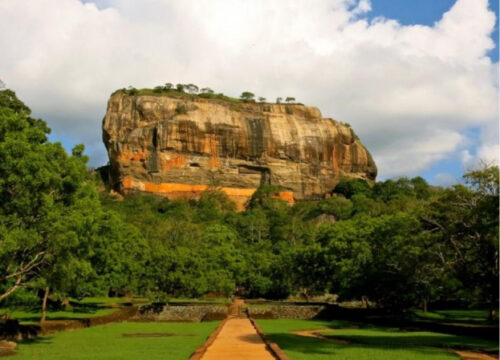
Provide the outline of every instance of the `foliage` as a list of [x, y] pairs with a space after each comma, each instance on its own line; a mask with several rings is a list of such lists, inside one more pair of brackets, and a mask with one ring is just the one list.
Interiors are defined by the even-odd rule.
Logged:
[[[30, 118], [30, 110], [9, 89], [0, 92], [0, 246], [0, 296], [6, 298], [22, 287], [16, 302], [31, 302], [40, 289], [49, 287], [53, 298], [138, 294], [152, 298], [179, 297], [198, 297], [209, 294], [228, 296], [242, 288], [247, 296], [280, 299], [299, 293], [307, 297], [317, 294], [336, 293], [342, 300], [363, 300], [365, 306], [376, 306], [401, 311], [420, 305], [426, 311], [428, 305], [489, 306], [491, 318], [498, 307], [498, 167], [486, 167], [465, 173], [463, 184], [448, 188], [431, 187], [421, 177], [391, 179], [370, 184], [361, 179], [344, 179], [333, 189], [331, 197], [316, 201], [299, 201], [293, 206], [279, 199], [280, 187], [264, 184], [255, 192], [243, 212], [236, 212], [235, 206], [215, 185], [195, 200], [172, 200], [146, 195], [132, 195], [120, 200], [97, 190], [95, 178], [87, 169], [83, 146], [77, 146], [69, 156], [60, 144], [48, 142], [47, 135], [49, 130], [44, 121]], [[193, 84], [177, 86], [167, 84], [154, 90], [142, 89], [136, 92], [164, 92], [181, 97], [196, 96], [226, 100], [225, 96], [203, 88], [198, 96]]]
[[253, 93], [246, 91], [244, 92], [240, 95], [240, 98], [245, 101], [253, 100], [255, 96]]
[[[120, 218], [102, 207], [92, 175], [86, 168], [87, 157], [83, 153], [84, 145], [77, 145], [69, 156], [60, 144], [48, 142], [47, 135], [50, 131], [44, 121], [30, 117], [30, 110], [9, 90], [2, 90], [0, 94], [0, 293], [0, 301], [9, 297], [19, 288], [24, 287], [35, 290], [48, 287], [55, 296], [85, 296], [117, 286], [122, 290], [138, 283], [123, 277], [141, 267], [140, 257], [134, 251], [141, 241], [134, 242], [135, 248], [126, 242], [135, 239], [129, 235], [135, 231], [121, 222]], [[115, 281], [102, 281], [106, 277], [113, 277]], [[114, 252], [115, 246], [117, 250], [121, 247], [127, 249]], [[110, 267], [112, 261], [116, 266]]]

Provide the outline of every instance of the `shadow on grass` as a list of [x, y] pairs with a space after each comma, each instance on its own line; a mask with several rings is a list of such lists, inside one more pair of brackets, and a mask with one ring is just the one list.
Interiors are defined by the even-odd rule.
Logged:
[[345, 340], [353, 343], [380, 346], [405, 347], [423, 347], [450, 348], [463, 350], [498, 351], [498, 343], [495, 343], [473, 338], [459, 336], [439, 335], [430, 336], [424, 335], [418, 335], [412, 336], [408, 333], [402, 332], [400, 337], [396, 336], [372, 335], [329, 334], [324, 336], [328, 338]]
[[40, 337], [35, 337], [23, 340], [18, 342], [18, 344], [23, 345], [31, 345], [36, 344], [51, 345], [53, 342], [53, 337], [51, 336], [38, 336]]
[[[91, 317], [97, 314], [98, 311], [109, 309], [101, 304], [95, 303], [89, 303], [87, 304], [73, 304], [70, 308], [51, 307], [48, 309], [47, 316], [47, 320], [79, 320], [85, 317]], [[17, 310], [25, 312], [25, 314], [18, 314], [13, 317], [24, 323], [37, 323], [40, 321], [41, 313], [39, 307], [20, 307], [15, 309]], [[76, 314], [84, 314], [87, 316], [76, 316]], [[53, 315], [56, 313], [65, 313], [58, 315]], [[75, 317], [71, 315], [75, 313]]]
[[483, 311], [465, 310], [437, 310], [427, 313], [415, 312], [413, 313], [416, 318], [426, 320], [441, 322], [452, 322], [468, 324], [491, 325], [495, 325], [497, 322], [488, 319], [488, 314]]
[[424, 356], [429, 355], [441, 354], [443, 349], [420, 346], [413, 346], [406, 344], [363, 344], [359, 343], [343, 344], [338, 344], [319, 339], [284, 333], [276, 333], [268, 336], [270, 339], [278, 344], [282, 350], [312, 355], [330, 355], [328, 356], [340, 355], [346, 351], [354, 351], [358, 350], [366, 352], [375, 349], [387, 351], [398, 351], [403, 350], [410, 351], [416, 355]]

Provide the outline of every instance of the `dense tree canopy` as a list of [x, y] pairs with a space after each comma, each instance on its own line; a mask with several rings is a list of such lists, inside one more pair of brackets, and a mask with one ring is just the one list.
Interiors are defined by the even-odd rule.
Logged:
[[[231, 295], [239, 286], [250, 297], [283, 298], [293, 295], [337, 294], [340, 300], [363, 300], [366, 305], [400, 310], [419, 305], [451, 303], [465, 306], [488, 305], [492, 311], [498, 308], [498, 167], [491, 166], [465, 173], [463, 184], [447, 188], [432, 187], [422, 177], [388, 180], [371, 184], [359, 179], [346, 179], [340, 182], [328, 198], [317, 201], [301, 201], [292, 206], [272, 195], [281, 189], [268, 185], [263, 186], [254, 194], [245, 212], [236, 212], [234, 204], [222, 193], [213, 190], [206, 192], [197, 200], [173, 200], [138, 194], [119, 199], [101, 190], [105, 187], [87, 167], [83, 146], [77, 146], [69, 156], [59, 143], [47, 141], [48, 126], [41, 120], [31, 118], [29, 109], [8, 89], [0, 92], [0, 300], [6, 299], [20, 287], [33, 291], [49, 288], [53, 296], [86, 296], [94, 294], [122, 295], [132, 293], [163, 299], [167, 296], [199, 297], [208, 294]], [[184, 90], [188, 85], [177, 84]]]

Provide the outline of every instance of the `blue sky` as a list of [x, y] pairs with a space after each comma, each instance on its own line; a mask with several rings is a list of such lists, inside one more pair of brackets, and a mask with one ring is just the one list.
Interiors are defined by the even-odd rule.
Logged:
[[[421, 24], [426, 25], [431, 25], [440, 20], [443, 14], [450, 9], [456, 0], [372, 0], [372, 11], [368, 14], [371, 19], [380, 16], [395, 19], [402, 24], [409, 25]], [[435, 178], [441, 174], [447, 174], [451, 175], [449, 180], [455, 179], [459, 181], [464, 170], [461, 158], [455, 155], [435, 163], [426, 171], [421, 174], [425, 179], [433, 183], [442, 182]], [[492, 37], [496, 45], [495, 49], [491, 50], [488, 54], [493, 62], [498, 62], [499, 56], [499, 2], [494, 0], [489, 0], [490, 9], [495, 12], [497, 19], [494, 31]], [[474, 141], [466, 147], [470, 153], [475, 154], [480, 135], [480, 128], [469, 128], [465, 130], [468, 137]]]
[[109, 96], [115, 89], [129, 86], [150, 87], [165, 83], [194, 83], [236, 97], [245, 89], [271, 100], [279, 96], [294, 96], [302, 103], [318, 107], [324, 115], [350, 124], [373, 155], [379, 169], [379, 179], [421, 175], [434, 184], [448, 184], [461, 176], [464, 168], [484, 158], [494, 158], [498, 142], [498, 47], [489, 51], [493, 39], [498, 46], [498, 1], [476, 0], [295, 0], [212, 0], [37, 0], [27, 5], [17, 0], [2, 0], [0, 29], [0, 47], [4, 50], [0, 59], [0, 77], [32, 108], [34, 115], [45, 119], [53, 130], [51, 140], [62, 142], [67, 149], [78, 143], [85, 143], [91, 166], [102, 166], [108, 161], [102, 141], [101, 123]]
[[[401, 23], [407, 25], [421, 24], [426, 25], [431, 25], [440, 20], [443, 14], [450, 9], [456, 0], [371, 0], [372, 10], [369, 14], [370, 18], [381, 16], [389, 18], [396, 19]], [[494, 50], [490, 51], [489, 55], [494, 62], [497, 62], [499, 58], [499, 51], [498, 47], [499, 39], [499, 28], [498, 24], [499, 12], [499, 1], [493, 0], [489, 0], [489, 8], [494, 11], [497, 17], [497, 21], [493, 35], [493, 39], [497, 46]]]

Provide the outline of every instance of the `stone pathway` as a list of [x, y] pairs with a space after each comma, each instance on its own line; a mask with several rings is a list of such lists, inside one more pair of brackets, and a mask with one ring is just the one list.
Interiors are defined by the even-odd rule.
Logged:
[[223, 360], [227, 359], [236, 360], [275, 360], [275, 357], [268, 351], [264, 342], [258, 334], [248, 318], [242, 316], [241, 306], [245, 303], [240, 299], [235, 299], [234, 303], [230, 305], [229, 312], [229, 318], [212, 344], [208, 348], [202, 358], [202, 360]]
[[458, 355], [464, 360], [497, 360], [498, 356], [489, 355], [489, 354], [480, 353], [469, 351], [462, 351], [456, 350], [458, 351], [453, 351]]

